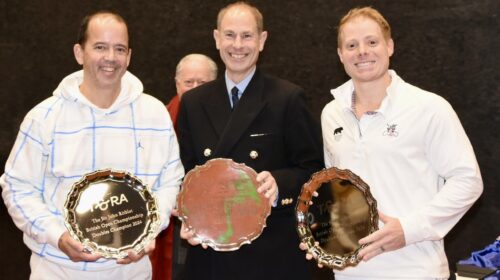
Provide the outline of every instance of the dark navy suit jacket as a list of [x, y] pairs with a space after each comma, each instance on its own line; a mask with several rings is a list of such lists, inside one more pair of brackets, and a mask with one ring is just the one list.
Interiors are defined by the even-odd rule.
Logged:
[[218, 79], [191, 90], [183, 95], [178, 120], [179, 141], [181, 156], [186, 172], [212, 158], [232, 158], [235, 162], [244, 163], [259, 172], [266, 170], [271, 172], [277, 183], [279, 191], [278, 203], [267, 220], [267, 225], [261, 236], [248, 245], [243, 245], [239, 250], [232, 252], [217, 252], [211, 249], [203, 250], [200, 246], [189, 248], [186, 264], [186, 275], [191, 279], [310, 279], [304, 253], [298, 249], [299, 241], [296, 231], [296, 225], [294, 211], [296, 200], [304, 183], [309, 179], [310, 175], [323, 167], [320, 125], [312, 116], [307, 108], [304, 94], [301, 88], [289, 82], [266, 75], [257, 70], [234, 110], [231, 109], [224, 77]]

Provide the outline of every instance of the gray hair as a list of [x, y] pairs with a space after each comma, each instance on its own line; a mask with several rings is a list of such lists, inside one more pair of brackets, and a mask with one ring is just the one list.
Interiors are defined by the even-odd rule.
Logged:
[[189, 54], [183, 57], [179, 62], [176, 67], [176, 77], [178, 77], [181, 71], [183, 66], [186, 62], [194, 60], [205, 61], [208, 65], [213, 79], [215, 79], [217, 76], [218, 69], [216, 64], [211, 58], [207, 56], [202, 54], [198, 54], [194, 53], [195, 54]]

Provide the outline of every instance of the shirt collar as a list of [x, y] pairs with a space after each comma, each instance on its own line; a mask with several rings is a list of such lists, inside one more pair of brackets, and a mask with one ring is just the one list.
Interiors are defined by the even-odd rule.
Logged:
[[[396, 89], [399, 82], [399, 77], [394, 70], [388, 70], [388, 72], [391, 77], [391, 82], [386, 90], [386, 95], [382, 101], [380, 106], [377, 110], [367, 113], [372, 115], [378, 113], [376, 112], [386, 115], [388, 111], [391, 106], [391, 104], [395, 102], [396, 94]], [[354, 87], [351, 80], [348, 86], [348, 92], [351, 92], [345, 100], [344, 110], [348, 110], [352, 111], [355, 105], [353, 102], [355, 94]]]
[[236, 84], [229, 78], [227, 74], [227, 69], [225, 72], [225, 79], [227, 90], [229, 97], [231, 93], [231, 89], [235, 86], [238, 88], [239, 92], [238, 96], [241, 98], [242, 95], [248, 85], [255, 74], [256, 68], [255, 66], [253, 69], [240, 83]]
[[387, 115], [392, 106], [395, 102], [398, 95], [397, 94], [397, 90], [400, 79], [396, 72], [392, 70], [389, 70], [389, 74], [391, 77], [391, 82], [387, 88], [386, 91], [386, 96], [383, 100], [380, 107], [377, 111], [381, 112], [382, 114]]

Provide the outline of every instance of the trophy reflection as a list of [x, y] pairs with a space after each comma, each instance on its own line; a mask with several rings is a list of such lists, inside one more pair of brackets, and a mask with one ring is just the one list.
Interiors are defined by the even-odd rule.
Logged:
[[370, 233], [369, 212], [369, 208], [361, 191], [353, 187], [351, 182], [346, 180], [337, 180], [322, 184], [318, 191], [319, 195], [316, 199], [313, 199], [313, 203], [317, 205], [312, 213], [316, 221], [310, 225], [313, 235], [323, 249], [328, 252], [335, 254], [343, 255], [357, 250], [359, 246], [358, 240], [366, 236]]

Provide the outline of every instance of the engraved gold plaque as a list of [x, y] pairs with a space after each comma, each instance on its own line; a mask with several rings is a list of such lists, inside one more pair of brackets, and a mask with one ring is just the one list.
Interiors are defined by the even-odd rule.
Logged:
[[101, 254], [104, 258], [123, 258], [127, 256], [127, 251], [131, 249], [138, 253], [142, 251], [146, 245], [156, 237], [160, 226], [160, 222], [156, 199], [145, 185], [137, 178], [126, 172], [107, 169], [93, 172], [86, 175], [79, 181], [74, 184], [67, 196], [64, 212], [65, 218], [65, 224], [71, 236], [76, 240], [82, 243], [89, 252]]
[[[378, 229], [378, 215], [376, 202], [370, 192], [369, 187], [362, 179], [350, 171], [332, 167], [313, 174], [310, 180], [304, 184], [296, 208], [296, 215], [298, 223], [298, 233], [302, 243], [306, 244], [308, 252], [315, 258], [318, 263], [333, 269], [342, 269], [348, 266], [354, 266], [359, 263], [358, 252], [367, 245], [359, 246], [358, 240], [372, 233]], [[316, 190], [318, 197], [312, 196]]]

